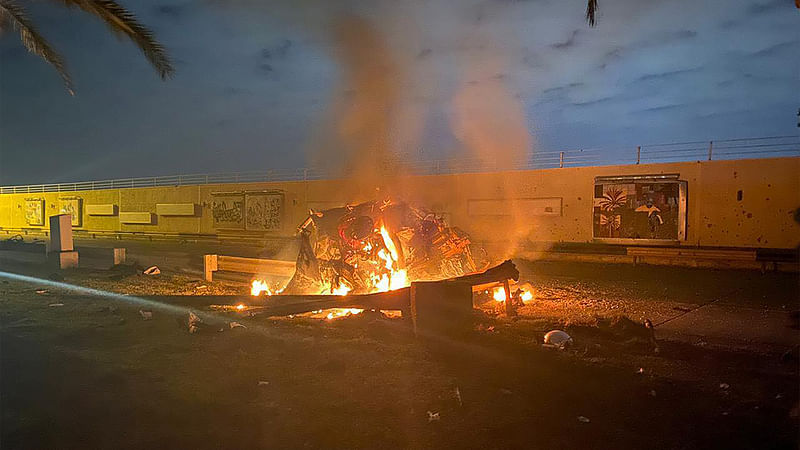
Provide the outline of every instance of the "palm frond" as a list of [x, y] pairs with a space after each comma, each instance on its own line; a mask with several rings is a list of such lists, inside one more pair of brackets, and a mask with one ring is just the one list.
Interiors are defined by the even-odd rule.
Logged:
[[586, 11], [586, 19], [590, 26], [594, 27], [596, 23], [596, 12], [598, 8], [597, 0], [588, 0]]
[[98, 17], [106, 23], [112, 31], [123, 34], [135, 43], [158, 73], [162, 79], [167, 79], [175, 72], [165, 49], [155, 38], [152, 32], [138, 21], [135, 15], [113, 0], [56, 0], [69, 7], [76, 7]]
[[62, 58], [36, 30], [31, 23], [24, 8], [12, 0], [0, 0], [0, 22], [8, 23], [15, 29], [19, 31], [20, 37], [22, 43], [28, 51], [40, 57], [56, 69], [63, 80], [66, 88], [71, 95], [74, 95], [73, 85], [69, 74]]

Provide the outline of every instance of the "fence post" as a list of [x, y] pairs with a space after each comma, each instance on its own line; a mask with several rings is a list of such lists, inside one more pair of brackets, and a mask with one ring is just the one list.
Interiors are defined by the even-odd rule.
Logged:
[[708, 160], [711, 161], [712, 159], [712, 153], [713, 145], [713, 141], [709, 141], [708, 154]]
[[564, 164], [564, 151], [562, 151], [560, 152], [560, 156], [559, 167], [562, 168], [563, 168]]
[[637, 165], [640, 164], [641, 148], [641, 146], [637, 146], [637, 152], [636, 163]]

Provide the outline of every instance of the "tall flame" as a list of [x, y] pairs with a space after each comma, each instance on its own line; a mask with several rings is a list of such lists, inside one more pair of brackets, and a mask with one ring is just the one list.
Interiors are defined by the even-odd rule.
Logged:
[[377, 255], [384, 262], [384, 266], [388, 272], [380, 275], [375, 275], [371, 278], [376, 292], [384, 292], [399, 289], [410, 285], [406, 269], [396, 269], [399, 258], [399, 254], [393, 240], [384, 226], [380, 226], [380, 233], [386, 249], [380, 249]]

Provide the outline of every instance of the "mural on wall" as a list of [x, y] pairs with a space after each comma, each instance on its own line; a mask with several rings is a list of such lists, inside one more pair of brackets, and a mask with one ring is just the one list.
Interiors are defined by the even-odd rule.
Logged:
[[680, 211], [679, 205], [686, 200], [681, 197], [681, 181], [639, 180], [632, 182], [621, 180], [614, 182], [597, 181], [595, 185], [593, 226], [595, 238], [643, 239], [664, 240], [677, 240], [683, 238], [683, 234], [680, 230], [681, 225], [685, 223], [685, 211]]
[[78, 197], [59, 198], [59, 214], [71, 214], [71, 223], [73, 227], [77, 227], [81, 226], [82, 220], [82, 199]]
[[247, 230], [268, 231], [280, 231], [282, 223], [283, 194], [279, 193], [250, 193], [246, 194], [246, 212], [245, 217]]
[[44, 200], [40, 198], [25, 198], [25, 220], [28, 225], [39, 226], [44, 226]]
[[213, 220], [215, 228], [228, 229], [244, 229], [244, 194], [240, 193], [230, 194], [232, 193], [223, 193], [217, 194], [213, 194], [212, 211]]

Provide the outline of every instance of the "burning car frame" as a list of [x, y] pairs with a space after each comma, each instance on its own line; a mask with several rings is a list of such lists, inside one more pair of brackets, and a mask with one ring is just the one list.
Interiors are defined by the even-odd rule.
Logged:
[[368, 202], [320, 211], [312, 211], [298, 229], [299, 251], [294, 275], [282, 291], [287, 294], [363, 294], [389, 291], [409, 286], [412, 281], [438, 280], [457, 277], [485, 269], [489, 264], [484, 250], [473, 242], [463, 230], [449, 226], [443, 218], [431, 211], [405, 203], [386, 200]]

